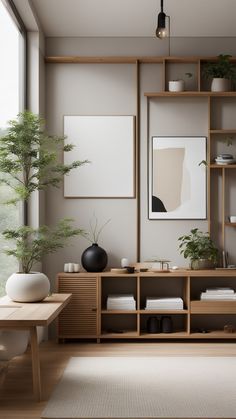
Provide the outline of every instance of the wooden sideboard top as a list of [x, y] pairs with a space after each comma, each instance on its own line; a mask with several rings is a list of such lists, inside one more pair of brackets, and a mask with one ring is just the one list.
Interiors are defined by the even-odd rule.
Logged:
[[142, 272], [137, 271], [137, 272], [130, 274], [128, 273], [116, 274], [110, 271], [98, 272], [90, 272], [66, 273], [64, 272], [58, 273], [58, 277], [70, 278], [77, 277], [138, 277], [136, 276], [143, 277], [150, 277], [154, 276], [161, 277], [232, 277], [236, 276], [236, 269], [224, 269], [216, 268], [218, 269], [201, 270], [179, 269], [175, 270], [171, 270], [168, 272], [156, 272], [152, 271]]

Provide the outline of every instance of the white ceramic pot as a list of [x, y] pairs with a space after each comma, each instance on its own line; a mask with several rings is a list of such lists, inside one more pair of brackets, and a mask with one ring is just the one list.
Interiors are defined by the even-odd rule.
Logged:
[[48, 294], [50, 289], [50, 284], [47, 276], [42, 273], [38, 272], [31, 272], [27, 274], [23, 273], [15, 273], [11, 275], [8, 279], [6, 283], [6, 292], [9, 297], [14, 301], [21, 302], [35, 302], [43, 300]]
[[230, 91], [231, 84], [229, 79], [223, 78], [213, 78], [211, 86], [211, 91], [215, 92], [219, 92]]
[[175, 81], [169, 81], [169, 91], [172, 92], [179, 92], [184, 91], [184, 80], [177, 80]]

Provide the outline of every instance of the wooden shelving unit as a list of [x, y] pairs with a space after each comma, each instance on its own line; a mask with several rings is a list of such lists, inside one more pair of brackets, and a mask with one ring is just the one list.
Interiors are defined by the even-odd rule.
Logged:
[[[147, 99], [148, 119], [147, 123], [149, 127], [149, 115], [150, 101], [160, 101], [164, 98], [176, 98], [176, 104], [180, 103], [179, 101], [185, 98], [204, 98], [207, 102], [208, 115], [207, 116], [208, 123], [207, 142], [207, 189], [208, 229], [214, 240], [217, 240], [217, 246], [222, 250], [227, 251], [226, 247], [226, 233], [225, 228], [230, 225], [225, 221], [229, 215], [227, 212], [226, 203], [229, 200], [227, 186], [228, 178], [232, 172], [236, 168], [236, 164], [222, 165], [218, 165], [213, 161], [216, 156], [215, 152], [218, 142], [223, 137], [232, 136], [236, 135], [236, 126], [228, 128], [223, 126], [219, 126], [222, 122], [223, 117], [220, 113], [219, 107], [223, 107], [224, 101], [229, 105], [230, 98], [234, 101], [230, 105], [236, 107], [236, 91], [222, 92], [214, 92], [210, 91], [210, 85], [205, 82], [202, 76], [202, 69], [205, 64], [210, 61], [216, 61], [218, 57], [170, 57], [170, 59], [163, 57], [163, 65], [162, 69], [163, 75], [163, 91], [145, 92], [144, 95]], [[194, 91], [186, 85], [186, 90], [181, 92], [172, 92], [168, 91], [168, 81], [172, 79], [169, 75], [167, 67], [175, 64], [183, 65], [186, 67], [181, 67], [183, 74], [189, 68], [194, 71], [195, 79], [197, 80]], [[221, 189], [218, 193], [220, 201], [220, 213], [217, 221], [214, 216], [215, 206], [212, 201], [212, 185], [214, 176], [221, 177]], [[220, 236], [215, 237], [214, 232], [219, 230], [220, 224]], [[236, 59], [234, 56], [231, 61], [236, 64]], [[216, 113], [215, 107], [218, 103], [218, 108]], [[195, 67], [187, 67], [192, 65], [195, 64]], [[214, 117], [217, 113], [217, 118]]]
[[[65, 273], [58, 274], [57, 283], [58, 292], [72, 292], [72, 300], [59, 317], [58, 330], [58, 339], [78, 339], [95, 338], [98, 342], [102, 339], [227, 339], [236, 339], [236, 333], [225, 333], [223, 329], [224, 324], [234, 324], [236, 330], [236, 301], [206, 301], [200, 300], [200, 295], [207, 287], [222, 286], [230, 286], [236, 290], [236, 270], [218, 270], [194, 271], [188, 270], [174, 271], [164, 274], [151, 272], [116, 275], [110, 272], [96, 273], [77, 273], [73, 274]], [[181, 297], [184, 302], [184, 310], [145, 310], [146, 297], [156, 297]], [[136, 310], [105, 310], [108, 294], [123, 294], [132, 293], [136, 301]], [[167, 315], [171, 317], [173, 324], [173, 333], [159, 333], [151, 334], [147, 332], [147, 321], [150, 316], [156, 316], [160, 318]], [[200, 328], [203, 332], [199, 333]]]

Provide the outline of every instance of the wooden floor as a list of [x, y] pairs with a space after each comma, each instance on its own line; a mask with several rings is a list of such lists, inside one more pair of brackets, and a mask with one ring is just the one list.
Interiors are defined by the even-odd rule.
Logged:
[[38, 419], [55, 385], [61, 376], [68, 361], [71, 356], [236, 356], [236, 343], [195, 342], [155, 342], [119, 343], [115, 342], [109, 343], [74, 343], [58, 344], [54, 342], [47, 342], [40, 345], [40, 352], [43, 398], [43, 402], [38, 403], [34, 402], [32, 390], [31, 360], [29, 351], [22, 356], [16, 358], [10, 362], [8, 371], [0, 396], [0, 419]]

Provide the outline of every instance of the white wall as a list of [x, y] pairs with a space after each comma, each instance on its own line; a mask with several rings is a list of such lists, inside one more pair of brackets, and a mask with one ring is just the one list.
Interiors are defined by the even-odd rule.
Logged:
[[[135, 65], [123, 64], [46, 64], [46, 116], [49, 132], [59, 135], [63, 135], [63, 115], [136, 115]], [[63, 199], [63, 188], [48, 191], [46, 195], [46, 222], [52, 224], [64, 216], [73, 217], [78, 226], [87, 229], [94, 210], [101, 224], [111, 217], [111, 221], [106, 227], [101, 237], [100, 244], [108, 253], [110, 266], [119, 266], [120, 258], [126, 256], [132, 261], [136, 261], [136, 224], [137, 220], [136, 199]], [[159, 65], [150, 64], [141, 64], [141, 119], [141, 256], [142, 261], [154, 256], [171, 259], [172, 264], [187, 265], [178, 252], [177, 238], [195, 226], [207, 231], [207, 221], [187, 220], [153, 221], [147, 220], [147, 104], [143, 92], [161, 90], [161, 69]], [[188, 98], [180, 102], [176, 109], [176, 99], [150, 100], [150, 135], [198, 135], [207, 136], [207, 100], [203, 98], [195, 99]], [[138, 39], [130, 38], [124, 39], [110, 38], [48, 38], [46, 42], [46, 55], [86, 55], [90, 56], [107, 55], [161, 55], [166, 53], [167, 45], [152, 38]], [[212, 38], [176, 38], [171, 40], [172, 55], [215, 55], [228, 52], [236, 55], [235, 38], [220, 39]], [[64, 262], [71, 261], [79, 261], [83, 251], [89, 244], [84, 239], [78, 238], [73, 241], [73, 247], [69, 246], [54, 255], [51, 255], [44, 260], [44, 270], [53, 282], [57, 272], [62, 271]], [[229, 246], [234, 239], [231, 236]], [[175, 112], [178, 108], [178, 118]]]

